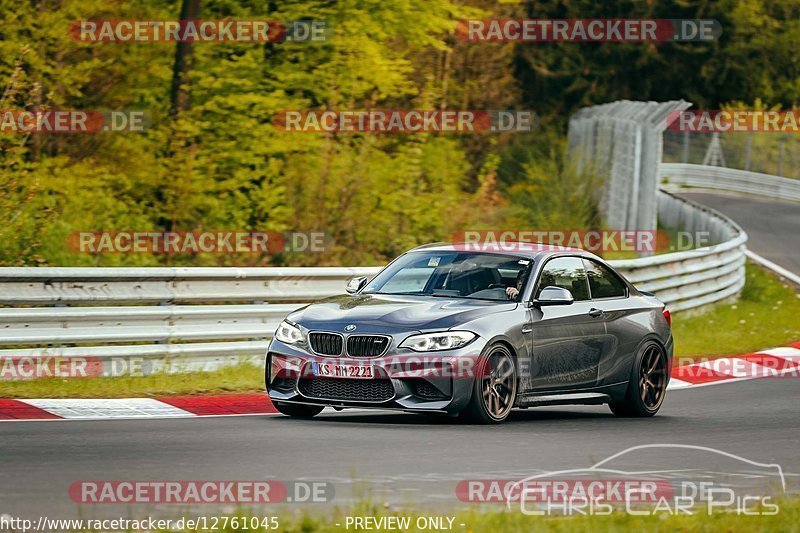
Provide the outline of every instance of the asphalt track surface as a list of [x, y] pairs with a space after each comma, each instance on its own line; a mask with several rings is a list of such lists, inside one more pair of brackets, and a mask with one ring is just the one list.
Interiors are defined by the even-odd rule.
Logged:
[[[150, 420], [18, 422], [0, 425], [0, 511], [16, 517], [181, 515], [177, 506], [76, 505], [68, 496], [68, 487], [78, 480], [316, 480], [333, 482], [336, 493], [332, 505], [343, 505], [366, 494], [374, 501], [396, 504], [414, 503], [438, 509], [466, 506], [454, 494], [458, 481], [468, 479], [518, 479], [549, 471], [589, 467], [598, 461], [635, 445], [667, 443], [710, 447], [761, 463], [781, 465], [789, 493], [800, 494], [800, 418], [797, 414], [800, 380], [788, 378], [767, 378], [670, 392], [659, 415], [650, 419], [622, 419], [614, 417], [605, 406], [540, 408], [517, 412], [502, 426], [463, 426], [454, 421], [410, 414], [377, 412], [338, 413], [327, 410], [312, 421], [273, 416]], [[717, 194], [684, 193], [733, 217], [750, 234], [749, 248], [792, 271], [800, 274], [800, 210], [797, 205]], [[727, 473], [740, 486], [776, 491], [775, 477], [749, 464], [719, 460], [693, 450], [668, 450], [653, 454], [624, 456], [616, 466], [625, 470], [641, 470], [643, 464], [669, 478]], [[208, 514], [217, 511], [205, 505], [196, 512]], [[301, 504], [285, 504], [284, 508], [299, 508]]]
[[690, 199], [719, 211], [736, 221], [747, 233], [749, 238], [747, 244], [748, 249], [796, 274], [800, 274], [800, 202], [777, 201], [773, 199], [720, 192], [688, 192], [680, 191], [679, 195]]
[[[585, 467], [632, 446], [646, 444], [685, 444], [715, 448], [760, 463], [781, 464], [789, 493], [800, 493], [800, 457], [798, 453], [800, 380], [788, 378], [767, 378], [670, 392], [660, 413], [652, 419], [622, 419], [614, 417], [605, 406], [541, 408], [517, 412], [502, 426], [464, 426], [453, 421], [406, 413], [324, 412], [312, 421], [270, 416], [138, 421], [61, 421], [9, 423], [0, 426], [0, 506], [0, 512], [18, 516], [89, 516], [176, 515], [176, 506], [77, 505], [69, 499], [67, 488], [77, 480], [322, 480], [334, 483], [336, 495], [332, 504], [343, 505], [365, 493], [375, 501], [401, 505], [410, 502], [441, 509], [465, 506], [454, 493], [458, 481], [468, 479], [518, 479], [548, 471]], [[701, 473], [735, 472], [743, 486], [775, 490], [775, 479], [753, 466], [735, 461], [723, 464], [707, 454], [688, 450], [665, 451], [647, 455], [633, 454], [617, 463], [621, 470], [641, 470], [642, 464], [676, 478]], [[214, 512], [207, 505], [197, 512]], [[285, 503], [284, 508], [300, 507]]]

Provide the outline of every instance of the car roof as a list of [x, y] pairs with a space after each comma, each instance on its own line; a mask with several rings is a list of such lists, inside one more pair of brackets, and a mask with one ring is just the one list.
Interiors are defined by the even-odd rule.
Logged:
[[414, 252], [422, 251], [445, 252], [451, 251], [515, 255], [533, 259], [543, 256], [562, 254], [573, 254], [595, 259], [599, 259], [596, 255], [583, 249], [536, 243], [523, 242], [479, 243], [470, 243], [460, 242], [454, 243], [438, 242], [422, 245], [409, 251]]

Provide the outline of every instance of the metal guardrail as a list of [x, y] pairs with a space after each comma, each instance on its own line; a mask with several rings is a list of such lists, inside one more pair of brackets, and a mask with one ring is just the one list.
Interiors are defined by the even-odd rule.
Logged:
[[725, 299], [738, 293], [743, 288], [745, 277], [745, 243], [748, 236], [737, 224], [719, 212], [691, 201], [674, 196], [665, 191], [659, 191], [659, 217], [665, 226], [684, 230], [695, 234], [702, 231], [708, 232], [710, 239], [718, 244], [703, 248], [636, 259], [610, 262], [640, 289], [654, 293], [674, 311], [690, 309]]
[[123, 303], [156, 303], [163, 304], [205, 302], [307, 302], [339, 292], [349, 278], [376, 272], [375, 268], [306, 267], [273, 268], [269, 267], [246, 268], [222, 267], [168, 268], [158, 267], [127, 268], [4, 268], [0, 269], [0, 305], [70, 305], [84, 302]]
[[660, 165], [660, 177], [670, 185], [682, 185], [747, 193], [789, 200], [800, 201], [800, 180], [787, 178], [743, 170], [721, 167], [691, 164], [672, 163]]
[[144, 374], [162, 371], [206, 370], [244, 360], [262, 362], [269, 339], [282, 318], [303, 303], [339, 293], [351, 277], [376, 274], [378, 268], [309, 267], [305, 268], [0, 268], [0, 305], [11, 306], [0, 310], [0, 358], [54, 357], [130, 361], [137, 358]]
[[[380, 268], [33, 268], [0, 268], [0, 304], [13, 307], [0, 308], [0, 358], [48, 357], [83, 357], [102, 361], [140, 359], [139, 370], [144, 373], [209, 369], [245, 360], [260, 363], [280, 319], [305, 302], [342, 293], [347, 280], [355, 275], [373, 276]], [[658, 198], [660, 216], [673, 227], [708, 231], [720, 245], [705, 249], [610, 262], [640, 288], [654, 293], [676, 311], [724, 299], [740, 291], [743, 281], [745, 234], [737, 225], [719, 213], [661, 191]]]

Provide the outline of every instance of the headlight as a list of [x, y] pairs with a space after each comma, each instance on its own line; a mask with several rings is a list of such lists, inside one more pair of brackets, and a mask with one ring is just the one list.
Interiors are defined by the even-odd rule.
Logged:
[[287, 344], [294, 344], [300, 342], [303, 338], [300, 328], [293, 324], [285, 320], [280, 323], [280, 324], [275, 334], [275, 338], [280, 341]]
[[467, 331], [447, 331], [445, 332], [431, 333], [415, 335], [408, 337], [401, 343], [399, 347], [404, 348], [409, 348], [417, 352], [447, 350], [463, 347], [477, 337], [477, 334]]

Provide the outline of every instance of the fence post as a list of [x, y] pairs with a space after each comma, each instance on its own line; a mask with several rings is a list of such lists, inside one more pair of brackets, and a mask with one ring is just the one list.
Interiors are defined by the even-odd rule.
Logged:
[[690, 134], [688, 130], [683, 132], [683, 144], [682, 163], [688, 163], [689, 161]]
[[747, 141], [746, 140], [745, 159], [744, 166], [745, 170], [750, 170], [751, 160], [751, 152], [752, 148], [753, 134], [748, 134]]

